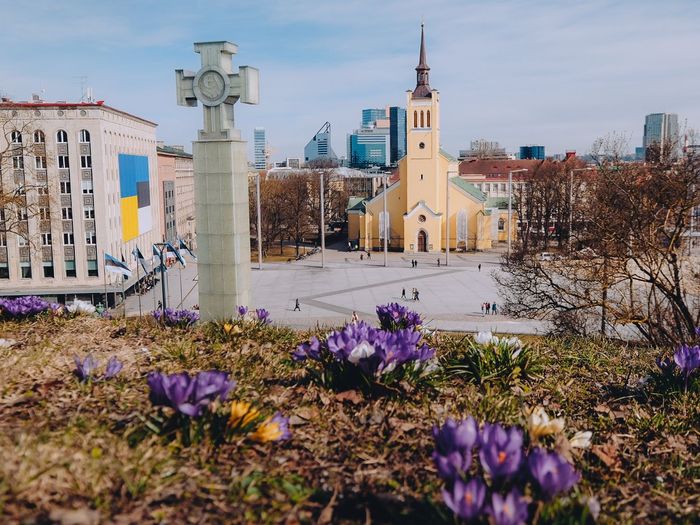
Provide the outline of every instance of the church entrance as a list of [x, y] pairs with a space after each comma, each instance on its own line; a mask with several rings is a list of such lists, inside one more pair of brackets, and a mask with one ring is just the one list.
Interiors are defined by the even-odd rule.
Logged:
[[417, 243], [418, 247], [418, 252], [427, 252], [427, 235], [425, 231], [421, 229], [418, 233]]

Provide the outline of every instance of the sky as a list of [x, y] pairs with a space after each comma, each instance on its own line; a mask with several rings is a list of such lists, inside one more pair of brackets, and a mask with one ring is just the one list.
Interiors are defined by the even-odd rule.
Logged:
[[501, 0], [295, 0], [121, 1], [35, 0], [30, 1], [0, 0], [3, 21], [0, 37], [0, 94], [22, 101], [39, 92], [46, 101], [81, 99], [81, 76], [99, 101], [158, 123], [158, 140], [184, 145], [189, 152], [202, 122], [202, 109], [176, 106], [174, 69], [199, 70], [200, 61], [192, 42], [228, 40], [240, 46], [233, 64], [259, 67], [261, 79], [260, 105], [235, 104], [235, 121], [252, 154], [253, 127], [265, 127], [274, 160], [303, 156], [303, 146], [326, 120], [332, 123], [332, 145], [337, 154], [345, 155], [346, 134], [359, 127], [362, 108], [406, 104], [406, 89], [414, 89], [420, 39], [420, 21], [424, 21], [431, 86], [441, 92], [441, 145], [454, 155], [478, 137], [496, 141], [513, 153], [523, 144], [542, 144], [548, 154], [574, 150], [586, 154], [595, 140], [613, 133], [626, 137], [630, 151], [641, 144], [645, 114], [659, 112], [678, 113], [681, 126], [700, 129], [700, 0], [603, 0], [575, 1]]

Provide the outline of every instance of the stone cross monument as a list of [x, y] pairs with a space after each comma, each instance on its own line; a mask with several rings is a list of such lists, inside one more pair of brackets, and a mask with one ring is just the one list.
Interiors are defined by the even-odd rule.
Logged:
[[249, 104], [259, 104], [259, 73], [256, 68], [241, 66], [238, 73], [232, 72], [232, 55], [237, 52], [237, 46], [228, 41], [194, 43], [194, 50], [201, 55], [201, 69], [196, 73], [176, 69], [177, 101], [179, 105], [195, 107], [199, 100], [204, 110], [204, 128], [199, 131], [198, 140], [193, 142], [198, 259], [200, 316], [204, 320], [221, 320], [233, 317], [236, 305], [248, 305], [250, 301], [250, 242], [246, 142], [241, 140], [240, 131], [234, 128], [234, 104], [238, 101]]

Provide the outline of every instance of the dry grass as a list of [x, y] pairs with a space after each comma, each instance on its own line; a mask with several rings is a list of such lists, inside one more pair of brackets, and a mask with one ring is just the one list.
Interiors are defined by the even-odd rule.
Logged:
[[[541, 355], [544, 372], [524, 390], [490, 391], [453, 379], [403, 397], [342, 396], [309, 383], [303, 370], [290, 362], [289, 351], [308, 335], [277, 328], [255, 329], [227, 341], [213, 324], [188, 331], [163, 330], [147, 321], [110, 321], [82, 318], [0, 324], [0, 336], [18, 340], [14, 347], [0, 350], [0, 513], [3, 522], [152, 523], [410, 523], [452, 523], [440, 502], [439, 483], [430, 459], [432, 424], [450, 415], [519, 423], [523, 407], [539, 404], [566, 417], [568, 429], [594, 430], [594, 447], [577, 460], [583, 476], [578, 493], [595, 496], [602, 506], [601, 523], [697, 522], [700, 518], [700, 464], [699, 460], [700, 397], [697, 393], [653, 394], [653, 388], [639, 383], [652, 372], [656, 350], [600, 341], [531, 339]], [[291, 416], [293, 440], [282, 444], [252, 445], [243, 439], [215, 448], [205, 443], [187, 449], [144, 432], [143, 417], [152, 412], [144, 375], [152, 369], [192, 372], [210, 368], [228, 369], [239, 382], [234, 394]], [[72, 375], [72, 355], [91, 352], [103, 362], [111, 355], [118, 355], [126, 364], [118, 380], [81, 386]], [[437, 336], [434, 342], [442, 359], [460, 350], [459, 337]]]

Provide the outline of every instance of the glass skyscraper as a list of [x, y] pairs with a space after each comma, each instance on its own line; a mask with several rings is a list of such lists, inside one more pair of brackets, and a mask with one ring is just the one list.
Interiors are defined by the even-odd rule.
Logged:
[[646, 115], [644, 128], [643, 147], [645, 150], [653, 144], [668, 145], [672, 148], [672, 156], [676, 156], [679, 149], [679, 135], [678, 114], [657, 113]]
[[351, 167], [360, 168], [366, 168], [375, 166], [380, 167], [388, 166], [390, 163], [390, 145], [389, 128], [370, 128], [356, 130], [354, 134], [349, 134], [347, 141], [348, 160]]
[[265, 128], [257, 127], [254, 130], [254, 164], [255, 168], [261, 170], [266, 168], [266, 135]]
[[529, 145], [527, 146], [521, 146], [520, 151], [519, 158], [522, 160], [545, 160], [545, 147], [538, 145]]
[[327, 121], [314, 135], [304, 148], [304, 160], [306, 163], [321, 159], [336, 161], [337, 157], [331, 146], [331, 124]]
[[386, 111], [384, 108], [379, 109], [377, 108], [371, 108], [367, 109], [362, 109], [362, 122], [361, 126], [364, 128], [374, 126], [376, 121], [387, 118]]
[[405, 108], [397, 107], [390, 107], [389, 113], [390, 121], [390, 163], [395, 164], [406, 155], [406, 112]]

